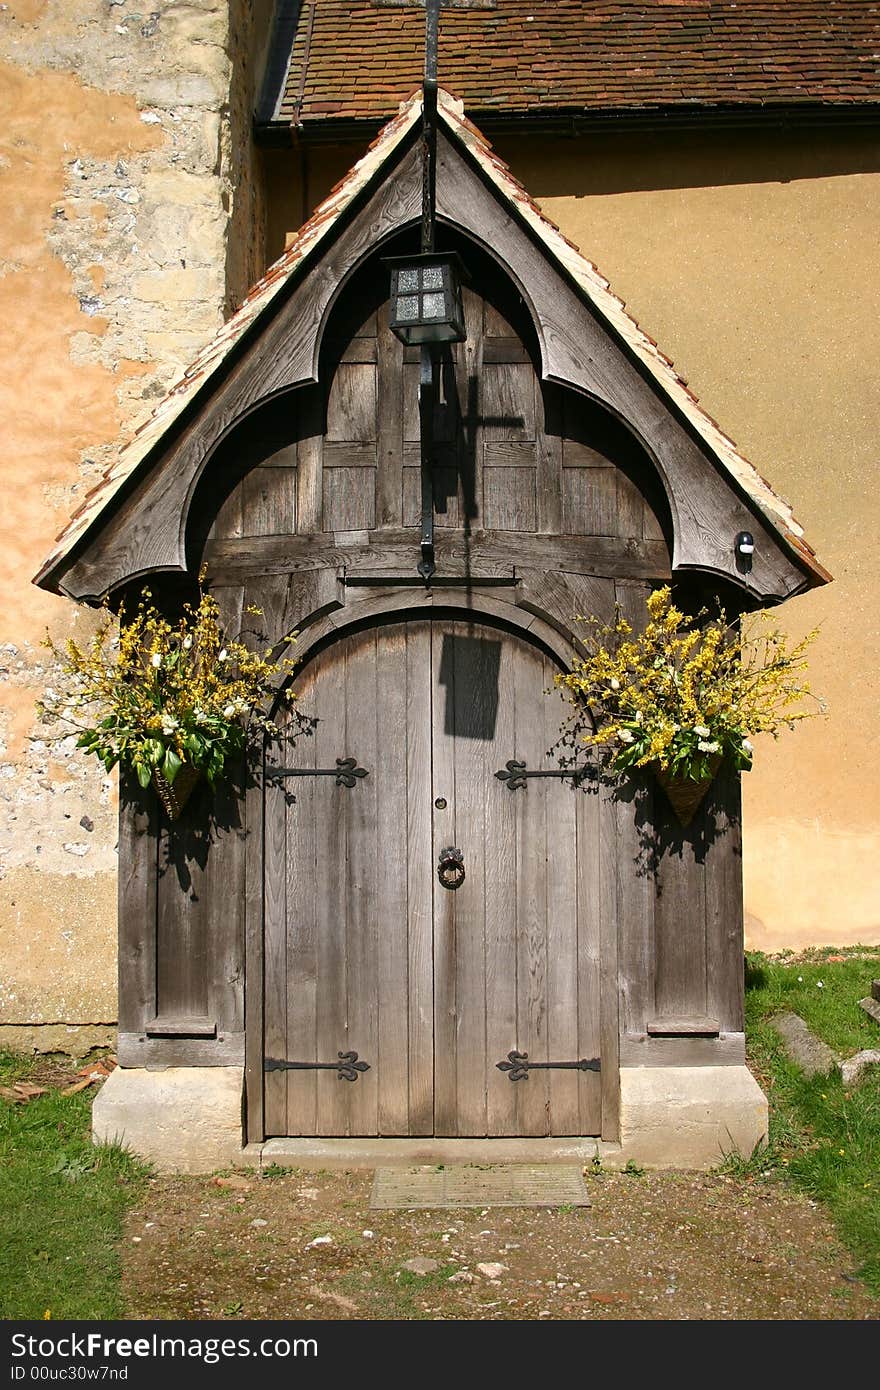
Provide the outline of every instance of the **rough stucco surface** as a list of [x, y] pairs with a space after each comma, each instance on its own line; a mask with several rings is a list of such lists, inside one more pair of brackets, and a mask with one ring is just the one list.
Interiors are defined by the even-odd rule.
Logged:
[[34, 700], [56, 678], [38, 644], [47, 626], [56, 640], [89, 631], [95, 617], [31, 587], [30, 579], [83, 492], [158, 396], [177, 378], [260, 268], [262, 249], [259, 171], [249, 151], [249, 74], [244, 63], [253, 16], [251, 0], [188, 0], [145, 10], [114, 0], [10, 0], [0, 11], [0, 353], [5, 366], [0, 388], [7, 472], [3, 543], [0, 558], [0, 1040], [36, 1036], [31, 1025], [112, 1023], [116, 1013], [115, 931], [116, 783], [77, 755], [71, 744], [53, 745], [34, 718]]

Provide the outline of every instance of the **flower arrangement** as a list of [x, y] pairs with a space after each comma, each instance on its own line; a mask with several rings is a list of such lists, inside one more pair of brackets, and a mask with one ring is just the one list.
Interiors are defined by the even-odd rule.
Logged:
[[705, 609], [691, 618], [673, 603], [669, 585], [654, 591], [647, 600], [648, 622], [638, 634], [618, 611], [613, 624], [604, 626], [594, 619], [588, 657], [556, 680], [576, 707], [572, 722], [586, 744], [602, 746], [612, 772], [647, 766], [668, 777], [707, 784], [724, 758], [742, 772], [752, 767], [753, 737], [766, 732], [777, 738], [780, 731], [824, 709], [802, 677], [806, 667], [806, 651], [816, 632], [792, 646], [781, 632], [767, 627], [767, 614], [758, 615], [758, 631], [745, 635], [738, 624], [729, 624], [723, 610], [712, 619]]
[[[70, 638], [60, 650], [48, 635], [44, 643], [55, 657], [65, 678], [64, 691], [50, 690], [38, 707], [45, 723], [63, 722], [65, 734], [78, 729], [77, 746], [100, 760], [108, 772], [118, 764], [133, 770], [144, 789], [152, 780], [171, 815], [179, 814], [180, 804], [200, 775], [213, 787], [243, 752], [252, 733], [276, 730], [269, 711], [277, 693], [276, 682], [294, 669], [291, 657], [274, 658], [272, 646], [259, 653], [223, 633], [216, 599], [202, 589], [202, 573], [198, 604], [184, 604], [180, 618], [170, 622], [155, 607], [149, 590], [144, 590], [136, 612], [128, 621], [121, 611], [119, 624], [107, 608], [94, 636], [84, 645]], [[177, 800], [166, 793], [177, 784], [188, 788]], [[295, 636], [290, 632], [275, 647], [286, 646]], [[262, 617], [261, 610], [251, 607], [247, 612]]]

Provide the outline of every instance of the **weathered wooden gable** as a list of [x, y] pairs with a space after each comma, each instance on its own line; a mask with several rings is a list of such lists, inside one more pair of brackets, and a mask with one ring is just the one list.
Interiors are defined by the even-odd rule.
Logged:
[[[448, 97], [441, 105], [437, 206], [446, 241], [456, 242], [473, 265], [468, 341], [452, 360], [447, 428], [469, 430], [473, 455], [468, 524], [470, 531], [594, 537], [613, 534], [600, 470], [589, 480], [574, 461], [579, 443], [588, 451], [616, 422], [641, 458], [642, 496], [661, 491], [668, 516], [672, 569], [704, 572], [741, 589], [743, 607], [780, 599], [824, 578], [787, 510], [696, 404], [658, 351], [625, 313], [597, 274], [544, 219], [465, 123], [457, 121]], [[231, 449], [259, 450], [259, 436], [273, 438], [275, 452], [252, 458], [256, 467], [296, 468], [295, 492], [284, 493], [293, 476], [254, 483], [266, 497], [262, 534], [308, 535], [384, 531], [414, 525], [415, 363], [395, 360], [395, 342], [381, 324], [384, 284], [381, 255], [401, 246], [417, 223], [422, 188], [414, 123], [339, 212], [318, 215], [323, 239], [313, 254], [295, 263], [244, 331], [228, 333], [230, 347], [211, 354], [211, 371], [202, 384], [195, 369], [165, 431], [128, 476], [116, 481], [87, 525], [81, 520], [72, 549], [55, 559], [39, 580], [90, 601], [150, 572], [187, 570], [187, 539], [204, 527], [194, 503], [213, 493], [212, 473]], [[499, 301], [481, 294], [487, 256], [521, 305], [524, 329], [491, 319]], [[339, 331], [335, 310], [355, 282], [378, 319], [353, 325], [336, 360], [329, 334]], [[756, 537], [754, 562], [745, 570], [735, 553], [735, 536], [743, 529]], [[585, 429], [571, 392], [593, 409], [594, 432]], [[532, 442], [539, 459], [533, 486], [522, 465]], [[536, 373], [542, 398], [529, 405], [529, 372]], [[477, 441], [472, 381], [482, 395]], [[222, 533], [234, 519], [222, 521], [214, 541], [236, 539]], [[657, 540], [655, 530], [628, 540]]]

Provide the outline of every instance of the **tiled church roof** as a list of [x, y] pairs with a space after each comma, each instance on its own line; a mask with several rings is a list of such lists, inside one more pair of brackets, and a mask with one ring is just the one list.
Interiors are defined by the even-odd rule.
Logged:
[[[438, 75], [443, 86], [456, 92], [475, 121], [501, 115], [516, 116], [717, 107], [751, 109], [789, 105], [840, 108], [880, 102], [880, 4], [875, 0], [477, 0], [476, 6], [442, 9]], [[389, 0], [302, 0], [297, 19], [277, 28], [274, 72], [288, 75], [271, 95], [262, 119], [314, 129], [335, 121], [384, 121], [421, 80], [424, 42], [424, 10]]]

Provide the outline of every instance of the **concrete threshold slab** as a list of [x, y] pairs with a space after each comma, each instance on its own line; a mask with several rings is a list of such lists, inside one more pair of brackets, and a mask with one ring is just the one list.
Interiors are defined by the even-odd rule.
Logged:
[[582, 1164], [499, 1164], [487, 1165], [475, 1163], [408, 1167], [381, 1167], [376, 1169], [370, 1203], [370, 1209], [404, 1209], [526, 1207], [591, 1206], [584, 1180]]
[[274, 1138], [248, 1148], [243, 1156], [244, 1162], [265, 1167], [272, 1165], [311, 1168], [372, 1168], [394, 1166], [435, 1165], [441, 1163], [470, 1164], [562, 1163], [588, 1165], [599, 1155], [599, 1140], [591, 1137], [552, 1138]]

